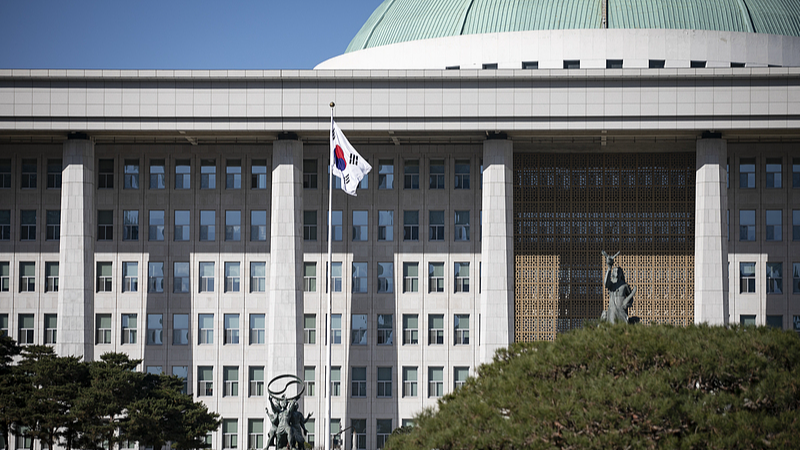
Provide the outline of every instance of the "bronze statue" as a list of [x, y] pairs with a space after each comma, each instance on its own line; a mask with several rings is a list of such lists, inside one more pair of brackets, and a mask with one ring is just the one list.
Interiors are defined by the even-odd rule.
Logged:
[[[275, 445], [276, 449], [305, 449], [305, 436], [308, 432], [305, 425], [312, 415], [310, 412], [305, 418], [298, 410], [297, 400], [305, 392], [305, 385], [301, 379], [293, 375], [285, 374], [273, 378], [268, 385], [270, 408], [266, 411], [272, 425], [265, 449]], [[293, 384], [302, 386], [297, 395], [287, 399], [285, 393], [288, 387]], [[274, 382], [284, 378], [292, 379], [279, 391], [274, 391], [270, 388]]]
[[614, 256], [610, 256], [604, 251], [601, 252], [605, 259], [608, 267], [605, 272], [604, 279], [604, 287], [609, 290], [610, 297], [608, 310], [604, 310], [599, 320], [611, 322], [612, 323], [620, 322], [625, 323], [629, 323], [628, 310], [632, 303], [634, 295], [636, 292], [636, 287], [631, 288], [626, 282], [623, 269], [620, 266], [614, 267], [615, 259], [621, 252], [617, 252]]

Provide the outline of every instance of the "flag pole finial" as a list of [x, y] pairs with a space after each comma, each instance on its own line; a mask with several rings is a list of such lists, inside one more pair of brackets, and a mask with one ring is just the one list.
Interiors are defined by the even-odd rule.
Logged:
[[335, 107], [335, 103], [334, 102], [330, 102], [330, 106], [331, 108]]

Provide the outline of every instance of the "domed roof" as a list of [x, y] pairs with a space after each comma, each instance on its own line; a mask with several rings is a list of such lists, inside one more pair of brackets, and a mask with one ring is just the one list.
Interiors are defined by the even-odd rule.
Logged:
[[[383, 0], [348, 46], [347, 52], [402, 42], [470, 34], [541, 30], [602, 28], [603, 24], [602, 0]], [[653, 28], [727, 31], [774, 34], [800, 37], [800, 2], [796, 0], [607, 0], [607, 28]]]

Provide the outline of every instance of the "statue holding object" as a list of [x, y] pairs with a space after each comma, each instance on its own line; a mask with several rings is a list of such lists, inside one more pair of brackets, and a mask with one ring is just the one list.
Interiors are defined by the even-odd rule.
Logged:
[[[285, 374], [273, 378], [268, 385], [269, 399], [269, 407], [267, 414], [272, 425], [268, 436], [266, 448], [275, 445], [276, 449], [305, 449], [305, 436], [308, 432], [305, 425], [313, 414], [309, 413], [305, 418], [298, 410], [297, 400], [302, 396], [305, 390], [305, 385], [301, 379], [293, 375]], [[293, 384], [301, 386], [297, 395], [287, 399], [285, 393], [288, 387]], [[276, 391], [272, 390], [272, 385], [277, 381], [284, 378], [291, 379], [282, 390]]]
[[614, 267], [615, 259], [621, 252], [617, 252], [614, 256], [610, 256], [604, 251], [600, 252], [605, 258], [607, 267], [604, 277], [604, 287], [609, 290], [610, 296], [608, 310], [604, 310], [600, 318], [601, 321], [606, 321], [612, 323], [629, 323], [628, 309], [633, 302], [633, 298], [636, 291], [636, 287], [631, 288], [626, 282], [623, 269], [620, 266]]

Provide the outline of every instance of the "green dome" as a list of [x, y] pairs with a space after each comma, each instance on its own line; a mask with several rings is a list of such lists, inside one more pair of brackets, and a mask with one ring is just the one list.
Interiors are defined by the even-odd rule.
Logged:
[[[384, 0], [373, 13], [349, 44], [346, 52], [410, 41], [470, 34], [541, 30], [602, 28], [602, 0]], [[608, 0], [608, 28], [686, 29], [764, 33], [800, 37], [800, 0]]]

